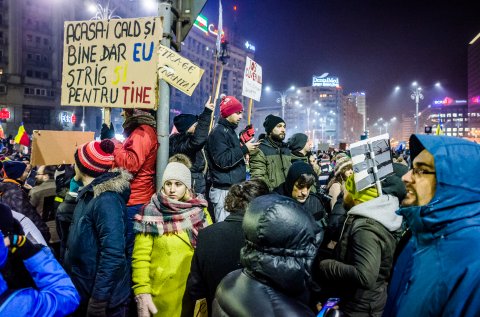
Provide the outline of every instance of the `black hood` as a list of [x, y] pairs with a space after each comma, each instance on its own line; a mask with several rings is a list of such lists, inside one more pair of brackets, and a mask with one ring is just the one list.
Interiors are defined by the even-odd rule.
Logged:
[[321, 233], [312, 216], [307, 212], [293, 199], [275, 194], [257, 197], [250, 204], [246, 211], [243, 222], [243, 229], [245, 233], [246, 244], [241, 251], [241, 260], [246, 272], [287, 294], [296, 296], [305, 292], [310, 281], [311, 267], [321, 240]]

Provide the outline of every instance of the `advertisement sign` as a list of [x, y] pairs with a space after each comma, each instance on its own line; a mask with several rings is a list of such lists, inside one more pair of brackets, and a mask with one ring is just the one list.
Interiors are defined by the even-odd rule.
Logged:
[[242, 95], [257, 101], [260, 101], [262, 89], [262, 69], [260, 65], [248, 57], [246, 59], [246, 63], [243, 82]]
[[339, 81], [338, 77], [328, 77], [329, 73], [325, 73], [320, 76], [313, 76], [312, 85], [312, 86], [329, 87], [339, 87]]
[[170, 49], [162, 45], [161, 44], [159, 52], [159, 58], [158, 71], [159, 77], [189, 96], [191, 96], [200, 81], [204, 71], [192, 62]]
[[148, 18], [100, 20], [86, 21], [64, 22], [64, 49], [61, 104], [73, 106], [87, 106], [129, 108], [137, 107], [151, 109], [156, 107], [157, 67], [158, 60], [157, 55], [163, 30], [160, 18], [155, 17]]
[[357, 190], [360, 191], [371, 186], [375, 185], [377, 180], [382, 180], [393, 173], [393, 166], [389, 136], [388, 133], [371, 138], [350, 144], [350, 151], [352, 159], [355, 183]]

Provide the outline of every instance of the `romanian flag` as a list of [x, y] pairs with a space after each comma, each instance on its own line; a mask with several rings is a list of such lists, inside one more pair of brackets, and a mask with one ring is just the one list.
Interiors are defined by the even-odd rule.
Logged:
[[438, 118], [438, 123], [436, 129], [435, 135], [443, 135], [442, 124], [442, 122], [440, 116]]
[[28, 147], [30, 144], [30, 139], [24, 128], [23, 121], [20, 127], [19, 126], [18, 132], [14, 139], [14, 142]]

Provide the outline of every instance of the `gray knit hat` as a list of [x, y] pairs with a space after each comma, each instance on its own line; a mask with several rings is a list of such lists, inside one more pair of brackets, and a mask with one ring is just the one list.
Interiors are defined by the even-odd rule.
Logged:
[[178, 162], [171, 162], [167, 164], [167, 165], [162, 178], [162, 188], [167, 180], [176, 180], [181, 182], [189, 189], [191, 189], [191, 173], [189, 169], [183, 164]]
[[345, 156], [338, 159], [337, 159], [335, 167], [335, 176], [337, 176], [339, 174], [348, 167], [352, 168], [353, 166], [352, 160], [347, 156]]

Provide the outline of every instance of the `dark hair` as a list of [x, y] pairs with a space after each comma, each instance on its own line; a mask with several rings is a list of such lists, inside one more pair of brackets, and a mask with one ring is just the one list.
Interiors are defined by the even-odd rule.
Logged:
[[259, 196], [265, 195], [269, 193], [269, 189], [267, 184], [263, 180], [257, 179], [253, 179], [251, 180], [242, 182], [242, 183], [232, 185], [225, 199], [225, 210], [229, 212], [234, 213], [234, 212], [243, 214], [249, 203], [255, 198]]
[[313, 185], [315, 184], [315, 180], [316, 180], [315, 176], [311, 174], [301, 174], [299, 178], [296, 180], [295, 184], [297, 184], [297, 187], [302, 188], [306, 187], [309, 188]]
[[50, 179], [54, 179], [55, 172], [57, 167], [55, 166], [57, 165], [46, 165], [44, 168], [44, 174], [49, 176]]

